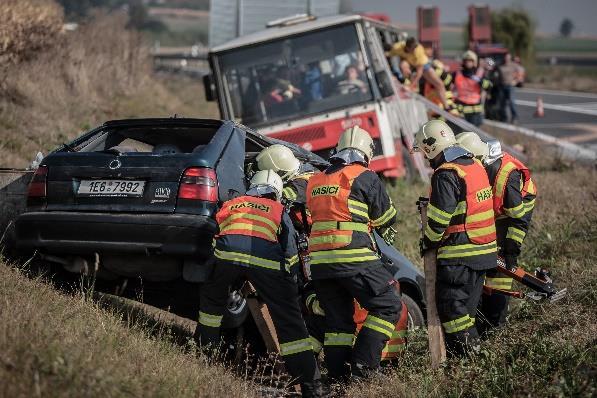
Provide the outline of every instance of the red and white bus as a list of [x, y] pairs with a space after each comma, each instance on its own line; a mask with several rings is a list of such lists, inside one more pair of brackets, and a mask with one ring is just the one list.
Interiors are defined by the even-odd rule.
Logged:
[[416, 128], [427, 119], [425, 109], [418, 109], [414, 101], [404, 96], [392, 73], [392, 64], [397, 65], [396, 60], [387, 60], [382, 46], [397, 41], [399, 32], [394, 26], [359, 15], [340, 15], [320, 19], [304, 16], [282, 19], [269, 24], [265, 30], [234, 39], [209, 51], [209, 60], [212, 73], [204, 78], [207, 99], [217, 99], [222, 118], [234, 120], [250, 127], [265, 135], [295, 143], [326, 158], [344, 130], [355, 125], [365, 128], [373, 137], [376, 147], [370, 168], [390, 178], [402, 176], [414, 166], [423, 175], [425, 166], [419, 154], [412, 156], [407, 151]]

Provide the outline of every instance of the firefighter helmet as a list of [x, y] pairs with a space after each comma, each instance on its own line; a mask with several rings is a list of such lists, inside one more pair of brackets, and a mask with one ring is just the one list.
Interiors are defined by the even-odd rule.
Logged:
[[475, 68], [478, 64], [478, 57], [476, 53], [470, 50], [468, 50], [462, 55], [462, 59], [463, 61], [468, 60], [472, 60], [474, 63]]
[[270, 194], [275, 194], [276, 199], [280, 201], [283, 188], [283, 183], [281, 178], [274, 170], [260, 170], [251, 178], [250, 187], [246, 194], [253, 196], [264, 196]]
[[374, 144], [373, 140], [368, 132], [358, 126], [353, 126], [343, 132], [336, 147], [336, 153], [339, 153], [344, 150], [349, 149], [356, 149], [364, 154], [368, 163], [373, 158]]
[[275, 144], [262, 150], [256, 158], [259, 170], [272, 170], [280, 175], [283, 181], [286, 181], [298, 173], [301, 164], [300, 162], [289, 148], [280, 144]]
[[484, 162], [489, 154], [489, 149], [487, 144], [481, 140], [477, 133], [471, 132], [464, 132], [457, 135], [456, 138], [457, 143], [463, 148], [470, 152], [478, 159], [483, 162]]
[[452, 129], [444, 122], [440, 120], [430, 120], [421, 126], [415, 136], [415, 141], [413, 147], [413, 151], [423, 151], [428, 159], [432, 159], [434, 158], [446, 149], [456, 144], [456, 140]]

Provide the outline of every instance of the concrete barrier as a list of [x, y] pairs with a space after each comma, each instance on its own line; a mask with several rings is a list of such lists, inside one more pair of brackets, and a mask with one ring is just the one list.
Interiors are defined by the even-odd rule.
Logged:
[[26, 210], [26, 198], [28, 185], [33, 175], [33, 170], [4, 169], [0, 169], [0, 244], [5, 244], [9, 245], [12, 243], [11, 228], [12, 223], [17, 216]]

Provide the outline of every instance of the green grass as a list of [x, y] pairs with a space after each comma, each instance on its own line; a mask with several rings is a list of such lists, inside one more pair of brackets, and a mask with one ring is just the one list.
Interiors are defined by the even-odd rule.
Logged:
[[597, 52], [597, 39], [569, 38], [565, 38], [557, 36], [552, 37], [545, 37], [547, 38], [540, 37], [535, 39], [535, 49], [539, 52]]

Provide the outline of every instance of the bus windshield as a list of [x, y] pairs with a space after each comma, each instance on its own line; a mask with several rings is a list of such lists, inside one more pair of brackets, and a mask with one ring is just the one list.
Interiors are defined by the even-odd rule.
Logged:
[[249, 126], [254, 127], [338, 109], [372, 100], [372, 93], [358, 41], [355, 25], [346, 25], [266, 43], [254, 47], [238, 49], [220, 56], [218, 62], [222, 75], [222, 82], [231, 107], [232, 118]]

